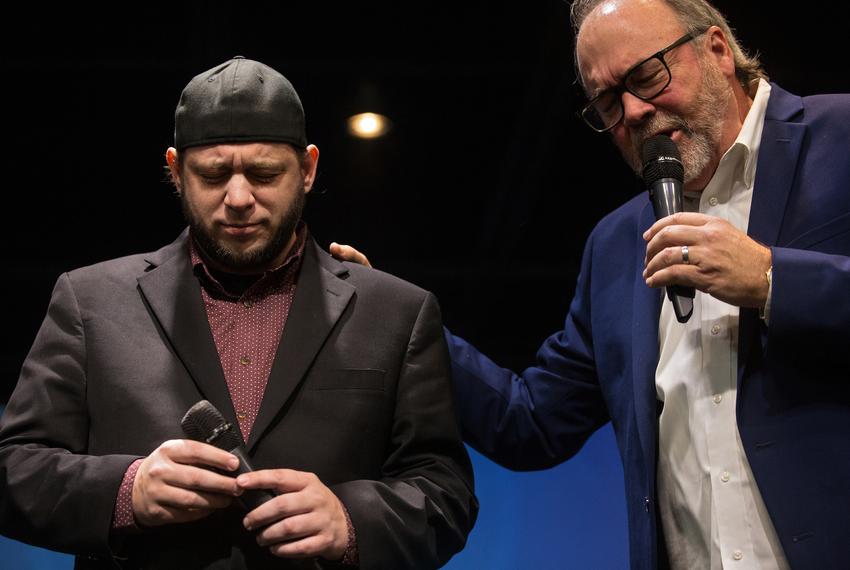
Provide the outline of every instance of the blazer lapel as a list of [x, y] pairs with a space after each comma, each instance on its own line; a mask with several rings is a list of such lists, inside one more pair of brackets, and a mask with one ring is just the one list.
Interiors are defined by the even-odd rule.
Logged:
[[161, 330], [204, 398], [208, 400], [234, 425], [238, 425], [208, 322], [198, 281], [192, 270], [188, 244], [188, 232], [184, 232], [177, 241], [149, 257], [148, 262], [155, 267], [138, 278], [139, 288]]
[[[804, 124], [789, 121], [803, 111], [801, 98], [791, 94], [772, 84], [771, 93], [765, 118], [757, 165], [771, 165], [768, 167], [757, 166], [748, 230], [748, 236], [768, 246], [777, 245], [787, 203], [795, 178], [806, 129]], [[753, 342], [759, 338], [759, 319], [756, 309], [741, 309], [738, 355], [738, 388], [744, 376], [746, 363], [751, 361], [748, 357]]]
[[346, 267], [319, 250], [312, 238], [305, 248], [305, 253], [292, 306], [278, 348], [258, 415], [249, 438], [248, 446], [250, 452], [274, 420], [301, 381], [355, 292], [354, 286], [339, 278], [347, 273]]
[[771, 166], [757, 168], [748, 229], [748, 234], [755, 239], [769, 246], [776, 244], [788, 199], [794, 180], [806, 129], [804, 124], [789, 122], [790, 117], [802, 112], [802, 100], [772, 84], [772, 90], [766, 114], [760, 146], [758, 164]]
[[[654, 480], [657, 433], [657, 401], [655, 385], [655, 373], [659, 356], [659, 345], [658, 326], [663, 290], [648, 287], [641, 274], [644, 267], [645, 248], [638, 246], [635, 253], [632, 328], [632, 356], [635, 415], [641, 446], [647, 467], [654, 471], [649, 480]], [[656, 221], [650, 204], [648, 200], [640, 217], [640, 225], [637, 229], [639, 245], [643, 241], [640, 235]]]

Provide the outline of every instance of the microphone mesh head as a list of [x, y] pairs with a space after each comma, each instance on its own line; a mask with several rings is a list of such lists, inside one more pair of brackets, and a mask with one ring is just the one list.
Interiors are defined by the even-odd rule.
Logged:
[[643, 165], [642, 176], [644, 181], [648, 185], [657, 180], [664, 178], [672, 178], [680, 181], [684, 180], [684, 168], [682, 164], [680, 154], [676, 145], [668, 135], [657, 135], [645, 141], [642, 148], [642, 161]]
[[208, 400], [202, 400], [191, 407], [186, 413], [181, 421], [181, 426], [186, 436], [190, 439], [207, 443], [228, 451], [237, 448], [241, 443], [239, 435], [234, 431], [232, 426], [214, 406]]

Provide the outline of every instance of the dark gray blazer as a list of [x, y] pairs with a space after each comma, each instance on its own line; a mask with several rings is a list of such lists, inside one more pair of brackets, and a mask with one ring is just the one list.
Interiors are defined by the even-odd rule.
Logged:
[[[165, 440], [183, 437], [179, 421], [190, 406], [205, 397], [236, 426], [236, 420], [188, 253], [186, 231], [175, 242], [151, 254], [131, 256], [72, 271], [59, 277], [46, 317], [22, 369], [20, 379], [0, 424], [0, 529], [4, 535], [40, 546], [77, 554], [77, 568], [209, 568], [316, 567], [318, 562], [271, 559], [241, 526], [242, 513], [235, 507], [194, 523], [164, 526], [119, 540], [110, 535], [112, 513], [122, 476], [131, 462], [150, 453]], [[455, 423], [447, 357], [438, 306], [432, 294], [379, 271], [338, 262], [308, 241], [296, 293], [248, 446], [255, 469], [282, 467], [315, 472], [345, 503], [355, 526], [362, 568], [434, 568], [444, 563], [463, 546], [477, 513], [470, 464]]]

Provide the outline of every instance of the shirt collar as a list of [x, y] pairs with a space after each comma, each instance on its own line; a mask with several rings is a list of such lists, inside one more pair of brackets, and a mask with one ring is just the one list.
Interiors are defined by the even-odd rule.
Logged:
[[739, 152], [743, 152], [743, 168], [741, 172], [742, 180], [747, 188], [753, 188], [757, 161], [768, 101], [771, 90], [770, 84], [763, 79], [759, 79], [757, 89], [751, 106], [736, 140], [727, 152]]

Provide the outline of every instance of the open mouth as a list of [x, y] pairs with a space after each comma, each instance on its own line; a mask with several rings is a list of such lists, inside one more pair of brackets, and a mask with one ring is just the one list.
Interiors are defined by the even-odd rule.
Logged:
[[677, 133], [681, 132], [677, 129], [675, 128], [671, 128], [669, 129], [668, 129], [656, 132], [653, 136], [664, 135], [669, 137], [672, 139], [677, 138]]

